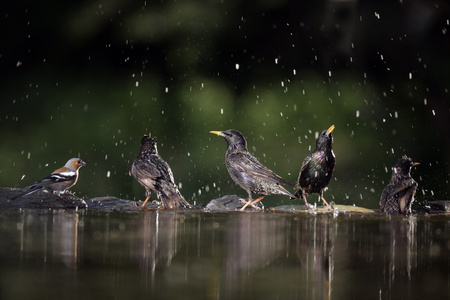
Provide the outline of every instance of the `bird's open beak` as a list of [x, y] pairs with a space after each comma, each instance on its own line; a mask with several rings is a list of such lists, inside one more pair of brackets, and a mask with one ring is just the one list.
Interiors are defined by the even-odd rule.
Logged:
[[222, 131], [210, 131], [210, 133], [215, 134], [219, 136], [220, 136], [222, 135]]
[[412, 166], [416, 166], [420, 164], [419, 162], [414, 162]]
[[331, 127], [330, 126], [326, 132], [327, 136], [328, 135], [333, 132], [333, 131], [335, 128], [335, 127], [333, 124]]

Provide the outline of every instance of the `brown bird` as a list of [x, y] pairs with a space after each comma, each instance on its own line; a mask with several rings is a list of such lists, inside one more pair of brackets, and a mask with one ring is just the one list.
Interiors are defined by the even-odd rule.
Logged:
[[[227, 143], [227, 148], [225, 156], [225, 161], [227, 169], [231, 178], [248, 193], [248, 202], [240, 209], [243, 210], [249, 205], [253, 206], [267, 195], [274, 194], [280, 194], [295, 197], [292, 193], [288, 192], [282, 185], [294, 186], [293, 184], [285, 180], [263, 165], [252, 155], [247, 151], [247, 143], [243, 135], [237, 130], [232, 129], [224, 131], [211, 131], [209, 132], [223, 137]], [[261, 196], [255, 200], [252, 199], [252, 192]]]
[[392, 169], [392, 176], [389, 183], [382, 192], [380, 199], [380, 212], [391, 214], [404, 214], [406, 215], [411, 213], [411, 206], [414, 200], [414, 197], [418, 184], [411, 176], [410, 172], [412, 167], [417, 165], [420, 163], [413, 162], [411, 158], [404, 156], [396, 162]]
[[14, 200], [24, 196], [41, 190], [45, 190], [57, 195], [57, 196], [61, 198], [61, 193], [63, 193], [74, 185], [75, 185], [78, 179], [79, 175], [79, 169], [87, 164], [79, 158], [72, 158], [62, 167], [56, 170], [49, 175], [45, 177], [31, 185], [27, 187], [28, 189], [24, 192], [10, 199]]
[[130, 169], [129, 174], [134, 176], [139, 183], [146, 188], [147, 197], [141, 207], [143, 207], [149, 199], [152, 191], [156, 193], [161, 202], [163, 208], [171, 209], [184, 207], [185, 208], [190, 208], [191, 206], [184, 198], [179, 191], [174, 181], [173, 174], [169, 166], [159, 155], [157, 149], [157, 143], [155, 139], [148, 136], [144, 136], [141, 141], [140, 154], [133, 163]]
[[305, 158], [302, 164], [298, 179], [298, 182], [294, 189], [298, 189], [295, 196], [299, 198], [302, 197], [307, 207], [309, 205], [305, 197], [309, 194], [315, 193], [319, 194], [321, 199], [328, 208], [329, 206], [323, 195], [323, 191], [330, 181], [335, 167], [335, 156], [332, 147], [333, 138], [332, 133], [335, 127], [334, 124], [326, 130], [323, 130], [319, 135], [316, 141], [316, 149]]

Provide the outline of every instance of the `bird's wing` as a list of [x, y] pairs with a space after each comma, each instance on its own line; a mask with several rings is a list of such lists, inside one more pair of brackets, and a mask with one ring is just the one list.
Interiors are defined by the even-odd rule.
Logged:
[[132, 165], [130, 170], [130, 174], [134, 176], [137, 180], [146, 186], [152, 188], [164, 184], [175, 185], [173, 175], [171, 170], [168, 164], [158, 156], [152, 156], [148, 158], [137, 158]]
[[300, 173], [304, 171], [306, 169], [312, 158], [312, 153], [311, 153], [308, 155], [307, 156], [302, 163], [302, 164], [301, 168]]
[[[308, 181], [308, 177], [305, 171], [307, 168], [312, 158], [312, 153], [308, 154], [302, 163], [298, 178], [297, 183], [295, 186], [296, 190], [300, 188], [300, 184], [298, 184], [302, 181]], [[302, 175], [303, 173], [303, 177]]]
[[228, 156], [229, 163], [231, 163], [240, 173], [245, 173], [249, 176], [255, 177], [260, 179], [269, 181], [285, 185], [294, 186], [293, 184], [285, 180], [263, 165], [253, 156], [248, 153], [233, 153]]
[[130, 174], [132, 175], [139, 181], [143, 180], [148, 179], [156, 180], [157, 178], [161, 177], [161, 172], [155, 163], [151, 159], [147, 159], [137, 158], [133, 163], [130, 170]]
[[41, 186], [45, 187], [55, 183], [58, 183], [70, 181], [77, 177], [77, 173], [73, 171], [64, 171], [66, 172], [57, 173], [53, 173], [46, 177], [45, 177], [38, 181], [33, 184], [32, 186]]

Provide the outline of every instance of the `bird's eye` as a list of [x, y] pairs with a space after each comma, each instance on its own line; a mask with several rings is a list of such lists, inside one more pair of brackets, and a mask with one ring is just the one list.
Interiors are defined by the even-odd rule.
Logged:
[[397, 192], [394, 196], [395, 199], [398, 199], [399, 198], [399, 194]]

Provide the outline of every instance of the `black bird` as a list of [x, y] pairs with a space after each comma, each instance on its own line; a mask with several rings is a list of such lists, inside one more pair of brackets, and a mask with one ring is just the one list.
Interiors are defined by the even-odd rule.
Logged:
[[144, 136], [141, 141], [140, 153], [133, 163], [130, 169], [129, 174], [134, 176], [141, 185], [145, 187], [147, 193], [147, 197], [141, 206], [143, 207], [150, 197], [152, 190], [161, 199], [162, 207], [171, 209], [183, 207], [192, 207], [184, 198], [179, 191], [174, 181], [173, 174], [169, 166], [159, 155], [157, 149], [157, 140], [148, 136]]
[[389, 183], [382, 192], [380, 200], [380, 212], [391, 214], [411, 214], [411, 206], [414, 200], [414, 197], [418, 184], [411, 176], [410, 173], [412, 167], [417, 165], [420, 163], [413, 162], [411, 158], [404, 156], [395, 163], [392, 169], [392, 176]]
[[335, 167], [335, 156], [332, 147], [333, 140], [332, 133], [335, 127], [334, 125], [321, 132], [316, 141], [316, 149], [305, 158], [302, 164], [297, 183], [294, 189], [298, 189], [295, 195], [298, 198], [302, 197], [307, 207], [309, 205], [305, 197], [309, 194], [315, 193], [319, 194], [321, 199], [328, 208], [329, 206], [323, 195], [323, 191], [330, 181]]
[[[224, 131], [211, 131], [209, 132], [223, 137], [226, 141], [228, 147], [225, 156], [225, 161], [228, 172], [232, 179], [248, 193], [248, 202], [240, 209], [243, 210], [249, 205], [253, 206], [267, 195], [274, 194], [280, 194], [294, 197], [294, 195], [286, 190], [282, 185], [294, 186], [293, 184], [285, 180], [263, 165], [252, 155], [247, 151], [247, 143], [243, 135], [239, 131], [232, 129]], [[255, 200], [252, 199], [252, 192], [261, 196]]]

